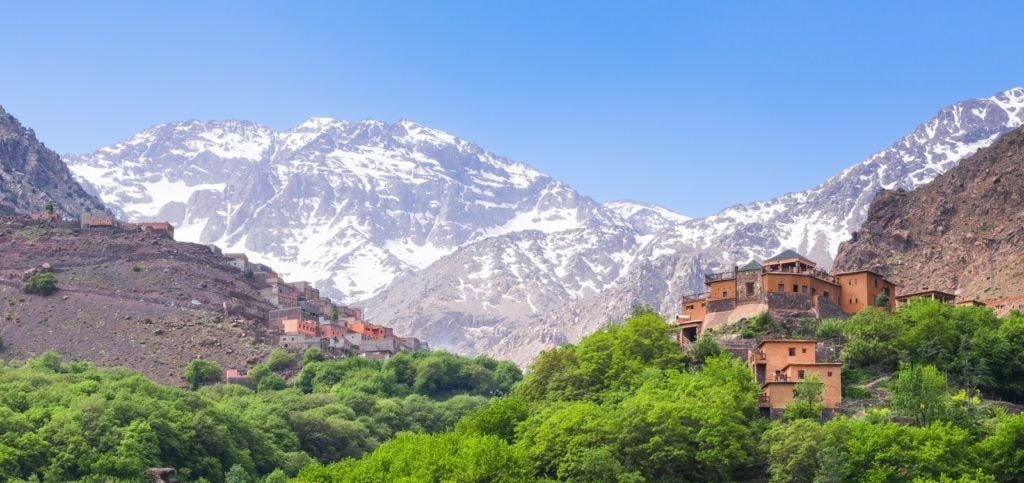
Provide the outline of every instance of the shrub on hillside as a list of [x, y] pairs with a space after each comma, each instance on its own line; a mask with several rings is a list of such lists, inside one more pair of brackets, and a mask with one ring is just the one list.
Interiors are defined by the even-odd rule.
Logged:
[[279, 348], [275, 348], [272, 352], [267, 363], [272, 371], [280, 371], [288, 369], [294, 366], [296, 362], [295, 356], [286, 350]]
[[217, 382], [221, 377], [223, 372], [221, 367], [218, 363], [201, 359], [193, 359], [186, 367], [183, 377], [190, 384], [190, 388], [194, 390], [204, 383]]
[[31, 276], [26, 282], [24, 286], [24, 292], [30, 294], [37, 294], [46, 296], [50, 295], [56, 291], [58, 280], [54, 274], [47, 272], [43, 272]]

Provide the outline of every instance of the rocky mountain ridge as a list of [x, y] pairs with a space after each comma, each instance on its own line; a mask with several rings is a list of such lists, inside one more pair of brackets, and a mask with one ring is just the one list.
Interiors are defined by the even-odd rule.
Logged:
[[960, 300], [979, 300], [1001, 311], [1024, 308], [1024, 219], [1024, 130], [1018, 129], [1000, 138], [992, 147], [980, 150], [929, 184], [914, 191], [898, 190], [881, 192], [872, 204], [867, 219], [850, 240], [841, 244], [836, 260], [836, 268], [871, 267], [890, 277], [900, 285], [897, 293], [913, 293], [929, 289], [955, 293]]
[[82, 189], [58, 155], [48, 148], [36, 138], [34, 131], [21, 125], [19, 121], [0, 106], [0, 208], [23, 213], [42, 212], [48, 203], [61, 213], [72, 215], [105, 211], [101, 203]]
[[290, 279], [308, 279], [337, 299], [365, 301], [370, 318], [451, 349], [528, 361], [541, 348], [576, 339], [641, 302], [673, 315], [679, 295], [700, 290], [702, 274], [771, 255], [783, 247], [796, 249], [828, 266], [836, 249], [865, 218], [870, 201], [880, 189], [919, 187], [1024, 121], [1024, 89], [1015, 88], [989, 98], [964, 101], [945, 108], [902, 139], [813, 189], [758, 203], [730, 207], [711, 217], [691, 220], [662, 208], [631, 202], [598, 203], [526, 165], [502, 158], [449, 134], [405, 121], [392, 124], [314, 118], [281, 133], [246, 121], [171, 123], [150, 128], [127, 140], [88, 155], [68, 157], [72, 170], [108, 204], [131, 220], [164, 218], [180, 226], [178, 238], [221, 245], [277, 267]]

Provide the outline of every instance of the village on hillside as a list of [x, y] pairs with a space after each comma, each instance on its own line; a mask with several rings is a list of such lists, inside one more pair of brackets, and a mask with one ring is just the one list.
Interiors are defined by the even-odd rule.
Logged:
[[[688, 350], [705, 331], [713, 332], [765, 313], [781, 318], [844, 318], [872, 306], [888, 311], [915, 298], [928, 298], [955, 305], [984, 306], [982, 302], [975, 300], [958, 300], [954, 294], [932, 289], [904, 294], [898, 293], [898, 286], [883, 275], [869, 268], [832, 274], [817, 267], [816, 263], [793, 250], [788, 249], [762, 262], [753, 261], [726, 271], [704, 275], [706, 291], [681, 297], [679, 314], [674, 321], [678, 342], [682, 350]], [[842, 404], [841, 364], [837, 359], [837, 352], [828, 350], [817, 340], [766, 339], [737, 347], [737, 353], [746, 355], [747, 362], [762, 391], [758, 398], [758, 404], [764, 414], [776, 417], [795, 399], [796, 384], [814, 375], [824, 386], [823, 403], [827, 412], [834, 413]]]
[[[377, 325], [365, 320], [362, 309], [334, 303], [330, 298], [321, 296], [319, 291], [306, 281], [287, 282], [269, 266], [250, 261], [244, 253], [222, 253], [218, 246], [208, 245], [209, 250], [224, 261], [257, 287], [261, 298], [274, 308], [265, 312], [270, 340], [275, 346], [299, 354], [311, 348], [319, 349], [326, 357], [337, 358], [355, 356], [377, 359], [386, 359], [399, 352], [429, 350], [429, 344], [414, 337], [397, 336], [391, 328]], [[64, 225], [90, 231], [144, 232], [163, 236], [174, 241], [174, 226], [167, 222], [128, 223], [107, 215], [63, 216], [49, 208], [46, 212], [32, 214], [27, 217], [35, 222], [50, 225]], [[224, 375], [225, 382], [246, 383], [248, 376], [244, 369], [228, 368]], [[31, 269], [23, 274], [23, 278], [49, 269], [48, 265]]]

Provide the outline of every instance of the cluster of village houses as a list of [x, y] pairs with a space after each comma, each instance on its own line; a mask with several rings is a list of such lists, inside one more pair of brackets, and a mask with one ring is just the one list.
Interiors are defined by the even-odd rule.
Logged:
[[[981, 302], [974, 300], [957, 300], [955, 295], [937, 290], [927, 290], [903, 294], [897, 292], [898, 286], [877, 272], [867, 269], [831, 274], [819, 268], [814, 262], [792, 250], [787, 250], [762, 262], [753, 261], [727, 271], [705, 275], [706, 292], [682, 296], [680, 304], [680, 313], [675, 320], [679, 345], [685, 349], [703, 332], [730, 325], [763, 313], [801, 314], [818, 318], [848, 316], [869, 307], [879, 307], [889, 311], [913, 298], [932, 298], [948, 304], [982, 306]], [[827, 411], [834, 411], [841, 406], [841, 364], [836, 362], [819, 362], [816, 340], [770, 340], [762, 341], [747, 353], [747, 362], [762, 390], [758, 398], [759, 407], [767, 414], [776, 415], [794, 400], [796, 383], [815, 375], [824, 385], [823, 403]]]
[[270, 326], [276, 335], [278, 346], [298, 353], [310, 348], [318, 348], [327, 355], [340, 356], [357, 355], [370, 358], [385, 359], [399, 352], [425, 350], [429, 348], [427, 343], [416, 338], [396, 336], [391, 328], [373, 324], [363, 319], [363, 309], [334, 304], [328, 297], [322, 297], [317, 289], [307, 282], [286, 282], [267, 265], [250, 262], [244, 253], [227, 253], [222, 255], [229, 263], [264, 287], [260, 291], [261, 296], [277, 309], [269, 311]]
[[[268, 313], [271, 334], [278, 346], [293, 352], [303, 352], [310, 348], [319, 348], [325, 355], [334, 357], [359, 356], [384, 360], [399, 352], [408, 351], [429, 350], [429, 344], [414, 337], [398, 337], [391, 328], [373, 324], [363, 319], [363, 309], [334, 304], [330, 298], [322, 297], [317, 289], [306, 281], [286, 282], [269, 266], [252, 262], [243, 253], [223, 253], [214, 245], [210, 249], [261, 287], [260, 295], [275, 308]], [[136, 223], [122, 222], [108, 216], [84, 216], [77, 220], [65, 219], [53, 212], [31, 214], [32, 219], [48, 222], [78, 223], [82, 229], [106, 229], [111, 228], [159, 233], [174, 239], [174, 227], [168, 222]], [[245, 379], [245, 373], [229, 368], [226, 376], [228, 380]]]

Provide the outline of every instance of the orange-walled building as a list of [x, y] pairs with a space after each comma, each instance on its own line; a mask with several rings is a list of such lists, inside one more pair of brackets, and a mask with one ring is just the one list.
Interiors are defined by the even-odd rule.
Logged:
[[758, 398], [758, 405], [765, 412], [772, 415], [777, 415], [794, 401], [796, 384], [815, 374], [824, 386], [823, 404], [826, 409], [835, 410], [842, 405], [841, 363], [819, 363], [816, 359], [816, 340], [765, 340], [748, 353], [748, 364], [757, 382], [761, 385], [762, 391]]
[[312, 337], [316, 337], [318, 334], [318, 322], [313, 320], [309, 320], [298, 318], [292, 318], [290, 319], [285, 319], [281, 321], [283, 332], [286, 334], [302, 334]]
[[763, 265], [755, 261], [728, 271], [705, 275], [706, 292], [682, 296], [680, 304], [680, 314], [676, 320], [680, 345], [684, 347], [695, 340], [705, 328], [716, 327], [755, 315], [758, 310], [779, 310], [813, 312], [816, 316], [831, 317], [858, 312], [869, 306], [874, 306], [880, 295], [887, 294], [886, 308], [891, 310], [897, 304], [896, 285], [873, 271], [863, 270], [833, 275], [818, 268], [814, 262], [791, 250], [787, 250], [764, 261]]
[[879, 297], [884, 295], [886, 300], [884, 308], [891, 310], [896, 307], [896, 285], [886, 279], [881, 275], [869, 270], [840, 273], [835, 275], [836, 280], [842, 290], [842, 296], [839, 305], [845, 313], [856, 313], [870, 306], [878, 306]]

